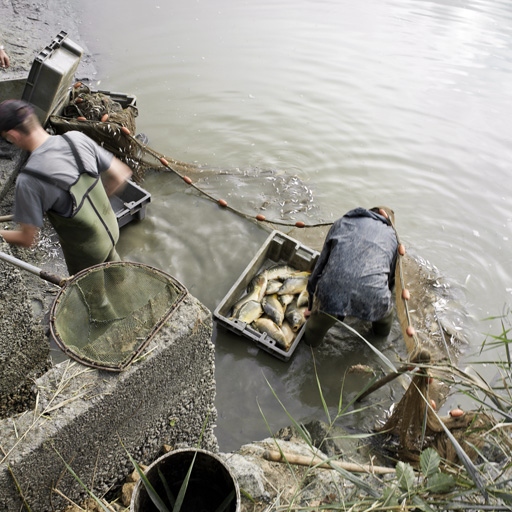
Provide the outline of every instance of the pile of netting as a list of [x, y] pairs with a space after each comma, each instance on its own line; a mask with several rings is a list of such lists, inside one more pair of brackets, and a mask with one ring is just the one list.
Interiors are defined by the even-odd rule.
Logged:
[[[174, 173], [199, 192], [221, 206], [262, 225], [270, 230], [279, 229], [314, 249], [319, 249], [332, 222], [313, 219], [313, 212], [317, 218], [317, 208], [313, 203], [312, 192], [297, 176], [270, 170], [252, 169], [219, 170], [182, 162], [158, 152], [151, 148], [142, 137], [137, 137], [135, 131], [135, 121], [138, 111], [133, 101], [107, 93], [91, 91], [88, 86], [78, 82], [72, 89], [70, 99], [60, 115], [54, 115], [49, 118], [49, 124], [56, 134], [62, 134], [70, 130], [80, 130], [130, 166], [134, 174], [134, 181], [141, 183], [148, 171], [169, 171]], [[252, 188], [260, 191], [264, 185], [270, 192], [248, 201], [242, 198], [232, 197], [229, 204], [218, 193], [230, 178], [236, 179], [237, 188]], [[211, 183], [218, 180], [218, 186]]]
[[432, 377], [433, 372], [427, 368], [430, 355], [427, 350], [421, 350], [410, 364], [418, 363], [417, 367], [410, 366], [408, 370], [414, 372], [411, 383], [399, 403], [394, 407], [391, 415], [379, 431], [394, 436], [397, 443], [397, 454], [399, 459], [415, 463], [419, 462], [421, 452], [428, 448], [434, 448], [445, 461], [453, 463], [461, 462], [451, 435], [471, 460], [475, 460], [484, 444], [486, 434], [496, 425], [496, 421], [486, 413], [475, 411], [464, 411], [458, 408], [451, 411], [449, 416], [440, 416], [436, 413], [437, 405], [435, 400], [430, 397], [440, 395], [430, 392], [436, 379]]

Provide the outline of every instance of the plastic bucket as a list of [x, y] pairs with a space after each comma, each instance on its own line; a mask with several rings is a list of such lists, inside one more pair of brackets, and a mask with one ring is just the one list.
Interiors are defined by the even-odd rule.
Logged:
[[[179, 490], [192, 462], [195, 453], [197, 453], [184, 500], [181, 508], [182, 512], [215, 512], [228, 496], [233, 493], [232, 498], [228, 505], [224, 508], [224, 512], [240, 512], [240, 492], [238, 484], [227, 465], [217, 456], [207, 451], [198, 449], [180, 449], [168, 453], [156, 460], [146, 469], [145, 474], [159, 496], [163, 498], [171, 511], [172, 509], [167, 500], [167, 494], [159, 472], [163, 475], [174, 497], [178, 496]], [[130, 512], [158, 512], [157, 508], [152, 502], [142, 481], [138, 480], [134, 490], [130, 506]]]

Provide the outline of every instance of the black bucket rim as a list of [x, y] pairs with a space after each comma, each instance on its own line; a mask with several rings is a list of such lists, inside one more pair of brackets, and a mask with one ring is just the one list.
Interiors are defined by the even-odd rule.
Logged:
[[[211, 451], [199, 448], [178, 448], [180, 449], [173, 450], [159, 457], [148, 466], [144, 472], [145, 476], [156, 466], [166, 459], [174, 455], [182, 453], [194, 453], [196, 452], [210, 457], [216, 460], [226, 471], [233, 483], [235, 490], [236, 507], [234, 512], [240, 512], [241, 508], [241, 496], [238, 481], [228, 464], [219, 456]], [[140, 486], [143, 485], [141, 477], [139, 478], [134, 488], [130, 502], [129, 512], [134, 512], [135, 502], [136, 496], [138, 495]]]

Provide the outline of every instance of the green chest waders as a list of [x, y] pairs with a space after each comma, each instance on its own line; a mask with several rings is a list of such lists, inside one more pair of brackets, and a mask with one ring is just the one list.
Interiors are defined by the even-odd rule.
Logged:
[[82, 270], [102, 262], [120, 260], [114, 248], [119, 238], [119, 229], [117, 220], [99, 176], [88, 174], [78, 153], [70, 138], [63, 135], [64, 139], [69, 143], [76, 161], [80, 174], [76, 182], [69, 186], [58, 182], [37, 171], [26, 168], [23, 171], [69, 192], [73, 202], [72, 214], [69, 218], [63, 217], [51, 211], [47, 212], [50, 221], [58, 235], [70, 276]]

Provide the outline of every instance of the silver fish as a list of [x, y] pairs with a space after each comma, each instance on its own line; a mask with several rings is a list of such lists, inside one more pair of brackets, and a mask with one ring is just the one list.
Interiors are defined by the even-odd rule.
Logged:
[[299, 295], [297, 299], [297, 305], [298, 307], [307, 306], [309, 302], [309, 295], [307, 289], [304, 289]]
[[278, 345], [283, 347], [286, 346], [286, 339], [281, 329], [269, 318], [262, 316], [256, 320], [251, 324], [260, 332], [265, 333], [273, 339], [275, 340]]
[[300, 277], [290, 277], [285, 280], [282, 286], [278, 292], [279, 295], [294, 294], [298, 294], [302, 292], [307, 286], [308, 281], [308, 277], [304, 276]]
[[297, 272], [297, 270], [287, 265], [277, 265], [272, 267], [267, 270], [269, 279], [278, 279], [283, 280], [291, 276]]
[[283, 283], [279, 280], [275, 279], [271, 280], [269, 280], [267, 286], [266, 291], [266, 295], [269, 295], [277, 293], [277, 291], [281, 288]]
[[289, 323], [285, 320], [282, 325], [281, 327], [281, 331], [282, 331], [285, 337], [286, 343], [287, 344], [283, 347], [285, 351], [288, 351], [291, 346], [297, 335], [297, 333], [293, 331], [293, 330]]
[[235, 318], [242, 322], [249, 324], [258, 318], [263, 314], [263, 309], [261, 303], [257, 301], [251, 300], [241, 306], [237, 313]]
[[293, 301], [295, 297], [293, 294], [287, 294], [285, 295], [278, 295], [278, 297], [283, 306], [284, 307], [285, 307]]
[[249, 284], [247, 289], [248, 293], [239, 300], [233, 307], [232, 316], [236, 317], [239, 310], [246, 302], [252, 301], [261, 302], [262, 298], [264, 297], [268, 281], [268, 277], [266, 271], [257, 275], [253, 278]]
[[305, 307], [298, 307], [296, 299], [286, 307], [285, 317], [290, 324], [293, 331], [296, 332], [300, 329], [305, 322], [305, 318], [304, 313], [307, 308]]
[[281, 303], [278, 298], [277, 293], [272, 295], [267, 295], [263, 298], [262, 302], [262, 306], [264, 311], [268, 316], [271, 319], [275, 322], [277, 326], [281, 326], [283, 322], [284, 318], [284, 309]]

